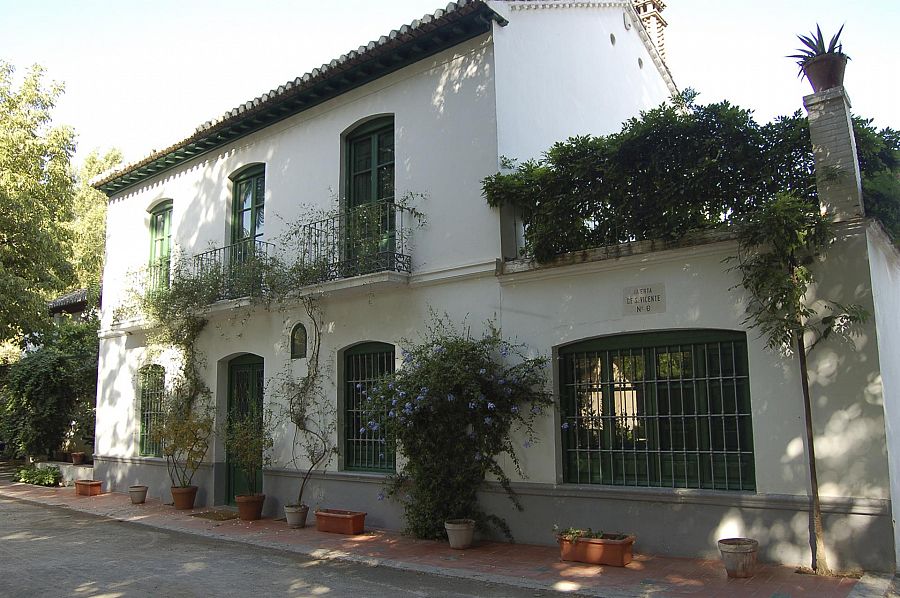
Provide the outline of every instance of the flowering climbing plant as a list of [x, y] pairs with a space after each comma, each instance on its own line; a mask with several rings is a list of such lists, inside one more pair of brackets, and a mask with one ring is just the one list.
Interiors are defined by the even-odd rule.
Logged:
[[517, 509], [522, 508], [498, 459], [505, 454], [518, 474], [524, 477], [513, 439], [514, 431], [526, 449], [536, 442], [534, 419], [552, 405], [552, 396], [547, 390], [547, 358], [528, 355], [526, 347], [503, 339], [498, 329], [489, 322], [480, 338], [472, 336], [470, 330], [461, 331], [446, 318], [434, 318], [428, 326], [420, 343], [406, 343], [401, 367], [367, 391], [365, 403], [366, 425], [359, 433], [383, 438], [386, 450], [398, 450], [405, 458], [403, 466], [387, 483], [387, 495], [403, 502], [408, 532], [419, 538], [445, 538], [444, 520], [471, 517], [482, 530], [492, 524], [510, 538], [509, 528], [502, 518], [482, 511], [476, 493], [489, 473], [497, 479]]

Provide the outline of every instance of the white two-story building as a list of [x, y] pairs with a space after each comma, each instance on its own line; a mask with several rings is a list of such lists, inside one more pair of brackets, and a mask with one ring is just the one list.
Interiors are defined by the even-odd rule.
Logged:
[[[553, 359], [551, 380], [560, 408], [537, 422], [540, 442], [519, 452], [527, 480], [510, 473], [526, 510], [515, 512], [501, 490], [488, 484], [481, 495], [487, 508], [507, 519], [518, 541], [551, 544], [554, 523], [634, 532], [639, 552], [712, 556], [718, 538], [745, 534], [760, 539], [764, 559], [793, 563], [808, 562], [808, 502], [802, 402], [796, 363], [766, 351], [764, 341], [744, 324], [746, 299], [722, 260], [736, 251], [729, 238], [676, 248], [637, 243], [623, 251], [586, 253], [540, 267], [516, 257], [518, 229], [513, 215], [488, 207], [481, 191], [481, 179], [498, 171], [503, 157], [528, 159], [571, 135], [617, 132], [625, 120], [661, 103], [677, 89], [631, 1], [461, 0], [263, 95], [198, 128], [192, 136], [96, 182], [109, 197], [94, 475], [118, 492], [135, 483], [149, 484], [151, 496], [169, 497], [165, 463], [148, 434], [159, 394], [175, 371], [170, 355], [149, 349], [142, 321], [115, 319], [116, 308], [127, 302], [133, 273], [181, 253], [200, 265], [233, 260], [235, 252], [320, 252], [334, 265], [329, 278], [316, 285], [324, 325], [321, 354], [327, 395], [336, 407], [338, 458], [314, 477], [305, 499], [314, 506], [365, 510], [369, 526], [402, 529], [402, 507], [376, 498], [394, 464], [368, 449], [358, 433], [355, 386], [399, 365], [401, 339], [416, 339], [431, 310], [474, 325], [493, 319], [506, 335]], [[820, 483], [832, 565], [882, 569], [895, 566], [887, 428], [900, 421], [884, 404], [889, 377], [897, 384], [897, 340], [882, 339], [883, 307], [897, 300], [897, 253], [857, 211], [843, 225], [844, 240], [821, 284], [846, 289], [875, 316], [854, 348], [819, 347], [811, 359]], [[240, 376], [256, 401], [268, 402], [267, 384], [283, 370], [302, 375], [307, 365], [303, 343], [311, 323], [299, 302], [268, 310], [229, 295], [227, 279], [197, 345], [204, 356], [204, 375], [221, 422]], [[583, 401], [594, 401], [606, 418], [620, 417], [659, 433], [627, 446], [607, 443], [603, 434], [569, 434], [560, 423], [577, 422]], [[222, 434], [218, 434], [196, 478], [199, 505], [231, 504], [236, 483]], [[282, 425], [263, 483], [269, 516], [295, 497], [299, 473], [290, 465], [292, 433]], [[373, 256], [341, 246], [341, 223], [356, 209], [382, 205], [390, 236]], [[320, 233], [318, 246], [282, 247], [275, 243], [287, 227], [304, 219]], [[423, 223], [398, 223], [407, 203], [426, 216]], [[652, 294], [653, 310], [636, 309], [630, 298]], [[664, 371], [676, 358], [690, 375]], [[316, 218], [315, 213], [337, 207], [340, 215]], [[895, 356], [889, 374], [885, 355]], [[894, 287], [879, 283], [893, 275]]]

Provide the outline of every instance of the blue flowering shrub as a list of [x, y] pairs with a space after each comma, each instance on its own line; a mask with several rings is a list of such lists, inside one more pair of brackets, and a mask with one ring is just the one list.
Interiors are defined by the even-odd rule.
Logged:
[[481, 338], [460, 332], [446, 319], [436, 319], [429, 325], [422, 341], [403, 350], [403, 366], [368, 391], [366, 403], [367, 424], [360, 432], [374, 435], [384, 431], [384, 442], [395, 446], [407, 459], [401, 470], [387, 481], [387, 494], [403, 503], [408, 533], [420, 538], [445, 538], [444, 520], [471, 517], [482, 530], [493, 525], [511, 539], [509, 528], [501, 517], [481, 511], [476, 493], [489, 472], [503, 486], [516, 508], [522, 508], [510, 485], [510, 480], [496, 459], [506, 453], [520, 476], [524, 477], [511, 436], [514, 430], [522, 431], [526, 448], [535, 442], [534, 419], [553, 403], [546, 389], [547, 358], [528, 357], [523, 346], [505, 341], [491, 323]]

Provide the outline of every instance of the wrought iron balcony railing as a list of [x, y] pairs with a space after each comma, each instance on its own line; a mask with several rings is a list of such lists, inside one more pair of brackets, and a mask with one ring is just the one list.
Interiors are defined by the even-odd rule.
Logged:
[[410, 215], [408, 209], [391, 202], [377, 202], [354, 207], [303, 226], [300, 230], [298, 250], [303, 263], [312, 265], [319, 269], [321, 281], [341, 279], [378, 272], [390, 271], [410, 273], [411, 269], [411, 257], [408, 250], [408, 231]]
[[257, 240], [246, 240], [231, 245], [214, 249], [195, 255], [193, 259], [193, 275], [207, 286], [213, 300], [233, 299], [244, 297], [261, 296], [264, 292], [265, 268], [274, 250], [274, 244]]
[[148, 265], [147, 274], [147, 288], [151, 291], [158, 291], [168, 289], [170, 281], [171, 261], [170, 256], [166, 256], [153, 261]]
[[209, 294], [211, 301], [259, 296], [267, 292], [272, 281], [268, 278], [270, 265], [277, 263], [301, 266], [292, 271], [297, 287], [385, 271], [410, 273], [412, 260], [407, 248], [407, 219], [411, 217], [408, 210], [391, 202], [378, 202], [355, 207], [300, 226], [296, 231], [296, 246], [279, 248], [287, 255], [277, 257], [275, 244], [256, 240], [248, 240], [195, 255], [191, 264], [192, 274]]

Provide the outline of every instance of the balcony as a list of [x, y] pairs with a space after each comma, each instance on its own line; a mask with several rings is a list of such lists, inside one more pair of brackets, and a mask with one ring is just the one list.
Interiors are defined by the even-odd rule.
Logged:
[[410, 213], [408, 209], [390, 202], [378, 202], [364, 205], [335, 213], [319, 220], [303, 224], [283, 235], [278, 246], [272, 243], [256, 240], [249, 240], [194, 255], [191, 265], [193, 277], [209, 288], [211, 301], [263, 296], [269, 293], [279, 274], [290, 273], [297, 279], [289, 282], [297, 288], [382, 272], [411, 273], [411, 258], [407, 246]]
[[262, 296], [265, 291], [265, 282], [267, 267], [275, 249], [274, 244], [257, 240], [246, 240], [238, 243], [214, 249], [195, 255], [193, 259], [193, 277], [206, 285], [212, 301]]
[[154, 260], [148, 265], [146, 283], [146, 287], [149, 291], [154, 292], [167, 289], [170, 283], [171, 257], [167, 255], [161, 258]]
[[356, 207], [301, 226], [297, 235], [299, 259], [304, 264], [313, 265], [319, 275], [317, 282], [324, 282], [379, 272], [411, 272], [411, 258], [407, 246], [410, 215], [408, 209], [391, 202], [377, 202]]

